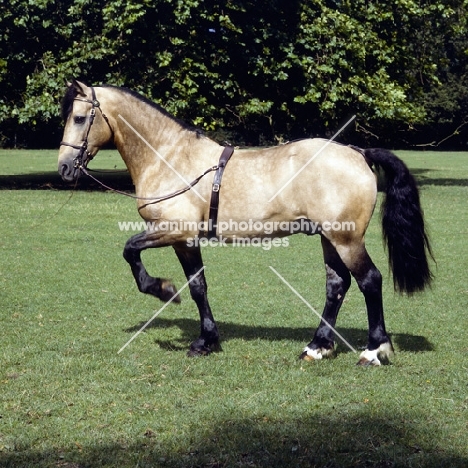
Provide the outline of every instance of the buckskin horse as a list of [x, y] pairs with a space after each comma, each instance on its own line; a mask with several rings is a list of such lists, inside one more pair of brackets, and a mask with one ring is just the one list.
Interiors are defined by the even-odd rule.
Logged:
[[[354, 230], [297, 229], [293, 231], [320, 234], [326, 273], [326, 300], [321, 320], [312, 340], [304, 349], [300, 357], [306, 360], [317, 360], [335, 355], [335, 325], [338, 314], [353, 275], [365, 300], [368, 318], [368, 343], [357, 364], [378, 366], [392, 355], [393, 346], [385, 328], [382, 295], [382, 276], [365, 249], [364, 236], [376, 204], [377, 194], [376, 170], [385, 176], [385, 195], [382, 204], [382, 226], [396, 291], [410, 294], [422, 290], [430, 284], [432, 277], [428, 260], [432, 255], [415, 180], [404, 163], [390, 151], [383, 149], [362, 149], [320, 139], [304, 139], [269, 148], [257, 149], [236, 149], [224, 147], [168, 114], [165, 110], [133, 91], [109, 85], [90, 87], [73, 79], [62, 101], [62, 113], [65, 124], [58, 160], [58, 170], [64, 181], [75, 181], [86, 169], [88, 163], [103, 145], [114, 142], [132, 178], [139, 215], [153, 227], [131, 237], [125, 245], [123, 256], [130, 266], [139, 290], [165, 301], [181, 301], [176, 288], [168, 279], [149, 276], [139, 255], [146, 249], [172, 246], [189, 282], [190, 293], [198, 308], [201, 328], [200, 337], [190, 344], [189, 356], [206, 355], [219, 347], [219, 332], [209, 305], [200, 246], [191, 241], [201, 235], [198, 227], [206, 222], [211, 236], [216, 235], [216, 227], [222, 223], [230, 228], [222, 232], [224, 239], [285, 237], [293, 232], [280, 229], [266, 233], [253, 228], [261, 223], [280, 227], [286, 222], [307, 227], [306, 221], [320, 226], [353, 221]], [[174, 222], [187, 228], [157, 228]], [[243, 225], [242, 232], [232, 227], [247, 220]]]

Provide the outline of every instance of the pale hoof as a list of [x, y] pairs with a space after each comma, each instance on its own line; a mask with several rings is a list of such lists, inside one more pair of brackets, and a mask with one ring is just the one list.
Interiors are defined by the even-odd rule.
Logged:
[[362, 366], [380, 366], [381, 364], [380, 360], [378, 359], [376, 353], [374, 356], [373, 351], [367, 351], [367, 350], [362, 353], [361, 352], [360, 358], [357, 364], [357, 365]]
[[378, 349], [372, 350], [367, 349], [361, 353], [359, 360], [357, 365], [364, 366], [379, 366], [383, 363], [381, 361], [386, 364], [388, 363], [390, 358], [394, 353], [393, 346], [389, 341], [380, 345]]
[[324, 358], [329, 358], [334, 357], [335, 353], [334, 354], [334, 349], [330, 349], [318, 348], [312, 349], [306, 346], [303, 351], [299, 358], [299, 359], [307, 361], [311, 361], [320, 360]]

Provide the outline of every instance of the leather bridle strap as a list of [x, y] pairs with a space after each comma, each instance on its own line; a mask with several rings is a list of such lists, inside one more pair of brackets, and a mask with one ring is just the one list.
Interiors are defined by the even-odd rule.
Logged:
[[217, 220], [218, 216], [219, 194], [221, 186], [221, 182], [224, 170], [227, 163], [234, 152], [234, 148], [231, 146], [226, 146], [221, 154], [217, 169], [214, 176], [210, 203], [209, 218], [209, 222], [208, 239], [215, 238], [217, 233]]
[[[92, 96], [92, 100], [85, 98], [75, 97], [74, 100], [90, 103], [92, 106], [90, 113], [89, 122], [83, 143], [80, 145], [75, 145], [61, 140], [60, 146], [68, 146], [80, 150], [78, 154], [74, 159], [74, 164], [76, 168], [85, 167], [87, 163], [92, 159], [91, 153], [87, 150], [88, 146], [88, 139], [91, 128], [94, 122], [95, 114], [95, 109], [100, 108], [100, 104], [96, 97], [94, 87], [91, 87]], [[85, 151], [87, 156], [85, 160], [83, 158]]]

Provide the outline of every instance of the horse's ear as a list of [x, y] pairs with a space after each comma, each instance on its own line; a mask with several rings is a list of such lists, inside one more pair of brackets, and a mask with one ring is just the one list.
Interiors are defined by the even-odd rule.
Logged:
[[72, 78], [71, 82], [67, 82], [67, 87], [71, 89], [74, 89], [78, 96], [79, 95], [86, 96], [85, 92], [83, 88], [84, 84], [79, 82], [74, 78]]

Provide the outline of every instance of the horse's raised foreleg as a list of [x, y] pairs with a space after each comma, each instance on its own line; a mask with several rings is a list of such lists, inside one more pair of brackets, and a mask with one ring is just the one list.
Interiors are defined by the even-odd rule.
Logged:
[[208, 302], [207, 293], [207, 285], [203, 269], [203, 264], [200, 249], [199, 247], [188, 247], [184, 244], [175, 244], [174, 249], [182, 266], [188, 281], [190, 281], [189, 285], [191, 296], [197, 305], [199, 311], [200, 317], [201, 330], [200, 337], [191, 344], [188, 356], [195, 356], [206, 355], [215, 350], [219, 350], [219, 333]]
[[326, 270], [326, 301], [322, 316], [322, 319], [316, 331], [313, 339], [305, 348], [300, 358], [306, 360], [317, 360], [334, 355], [334, 331], [330, 326], [334, 328], [339, 310], [343, 302], [346, 293], [350, 286], [351, 278], [348, 268], [344, 264], [335, 249], [327, 239], [322, 237], [322, 245]]
[[144, 231], [131, 237], [126, 243], [123, 253], [124, 258], [129, 264], [138, 287], [141, 292], [152, 295], [166, 302], [173, 298], [173, 302], [180, 303], [180, 298], [174, 285], [167, 279], [151, 277], [147, 272], [141, 260], [141, 251], [146, 249], [164, 246], [159, 243], [157, 234]]
[[380, 365], [382, 361], [387, 363], [393, 352], [393, 346], [385, 328], [382, 295], [382, 276], [380, 272], [373, 263], [366, 250], [362, 244], [357, 250], [357, 254], [349, 255], [352, 250], [344, 254], [348, 260], [350, 269], [365, 299], [367, 310], [369, 331], [368, 336], [368, 342], [365, 350], [361, 353], [358, 365]]

